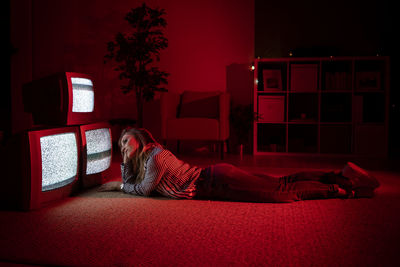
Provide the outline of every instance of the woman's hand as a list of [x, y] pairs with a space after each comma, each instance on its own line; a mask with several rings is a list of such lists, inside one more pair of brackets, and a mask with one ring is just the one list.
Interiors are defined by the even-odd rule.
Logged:
[[125, 146], [121, 148], [121, 153], [123, 161], [123, 163], [127, 163], [128, 162], [132, 159], [132, 156], [133, 152], [132, 154], [131, 149], [129, 146]]
[[123, 149], [122, 151], [123, 163], [125, 163], [129, 162], [130, 158], [129, 156], [130, 152], [129, 149]]
[[134, 136], [129, 134], [126, 134], [122, 137], [120, 145], [122, 158], [123, 158], [123, 162], [126, 163], [133, 158], [135, 153], [137, 150], [139, 146], [139, 142], [136, 140]]
[[109, 182], [102, 185], [96, 190], [100, 192], [113, 191], [120, 191], [121, 189], [121, 182], [115, 181], [113, 182]]

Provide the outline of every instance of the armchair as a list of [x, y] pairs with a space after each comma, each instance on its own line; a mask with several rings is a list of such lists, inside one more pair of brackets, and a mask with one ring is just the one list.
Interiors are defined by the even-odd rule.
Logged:
[[161, 94], [160, 102], [161, 110], [161, 139], [165, 142], [168, 140], [174, 140], [178, 141], [178, 151], [179, 149], [179, 141], [184, 140], [200, 140], [215, 141], [220, 143], [221, 158], [224, 158], [224, 144], [229, 137], [229, 117], [230, 95], [225, 92], [202, 92], [186, 91], [181, 94], [168, 92]]

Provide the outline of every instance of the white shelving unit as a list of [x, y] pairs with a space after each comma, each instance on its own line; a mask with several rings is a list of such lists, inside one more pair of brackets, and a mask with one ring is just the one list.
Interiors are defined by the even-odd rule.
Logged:
[[355, 154], [360, 155], [387, 156], [389, 85], [389, 57], [329, 57], [327, 58], [288, 58], [256, 59], [254, 73], [254, 111], [260, 115], [260, 119], [254, 122], [254, 154], [288, 153], [299, 154], [308, 153], [329, 154]]

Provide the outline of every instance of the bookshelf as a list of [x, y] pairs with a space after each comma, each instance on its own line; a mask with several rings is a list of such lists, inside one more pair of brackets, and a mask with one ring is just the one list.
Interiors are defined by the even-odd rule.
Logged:
[[389, 88], [389, 57], [376, 57], [338, 57], [316, 58], [284, 58], [256, 59], [254, 71], [254, 112], [258, 112], [259, 118], [254, 123], [253, 151], [255, 155], [277, 153], [297, 154], [352, 155], [387, 156]]

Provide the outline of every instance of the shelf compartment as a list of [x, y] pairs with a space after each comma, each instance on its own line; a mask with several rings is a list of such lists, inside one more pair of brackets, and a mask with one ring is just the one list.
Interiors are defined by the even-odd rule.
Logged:
[[286, 152], [286, 124], [275, 124], [257, 123], [257, 152]]
[[355, 65], [355, 89], [357, 92], [368, 91], [383, 91], [384, 87], [384, 83], [383, 70], [385, 70], [384, 62], [377, 60], [366, 60], [364, 61], [357, 61]]
[[337, 154], [348, 154], [352, 152], [352, 125], [321, 125], [320, 132], [320, 153]]
[[290, 79], [290, 91], [297, 92], [316, 92], [318, 88], [318, 64], [299, 64], [291, 64]]
[[266, 122], [284, 122], [285, 120], [285, 96], [281, 95], [259, 95], [258, 98], [258, 114], [260, 118], [259, 121]]
[[302, 125], [292, 124], [288, 126], [288, 152], [303, 153], [314, 153], [318, 152], [318, 125]]
[[334, 61], [330, 61], [322, 62], [322, 66], [321, 79], [322, 79], [321, 88], [322, 91], [351, 91], [352, 87], [352, 61]]
[[288, 122], [306, 122], [310, 123], [318, 121], [318, 93], [289, 93], [288, 114]]
[[385, 98], [384, 94], [380, 93], [358, 93], [354, 96], [355, 100], [355, 108], [354, 106], [355, 122], [358, 123], [383, 123], [385, 120]]
[[352, 95], [349, 93], [331, 93], [327, 94], [321, 94], [321, 122], [352, 122]]
[[287, 64], [280, 62], [260, 62], [258, 65], [257, 78], [258, 82], [257, 87], [257, 91], [287, 91]]

